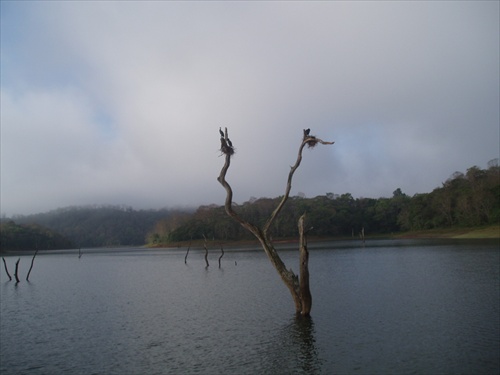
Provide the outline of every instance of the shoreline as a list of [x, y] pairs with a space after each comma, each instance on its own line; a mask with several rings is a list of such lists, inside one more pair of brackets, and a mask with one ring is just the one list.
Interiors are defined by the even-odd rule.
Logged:
[[[448, 228], [403, 232], [386, 234], [366, 235], [365, 240], [388, 239], [455, 239], [459, 240], [476, 239], [486, 239], [491, 240], [496, 239], [500, 240], [500, 224], [485, 227], [467, 228]], [[202, 248], [205, 244], [205, 240], [194, 240], [192, 241], [184, 241], [173, 243], [150, 245], [146, 244], [134, 246], [110, 246], [110, 248], [136, 248], [155, 249], [166, 248], [170, 249], [191, 247], [194, 248]], [[207, 241], [207, 246], [214, 247], [214, 245], [221, 246], [235, 246], [239, 247], [248, 246], [261, 246], [257, 240], [248, 239], [246, 240], [229, 241], [217, 240]], [[311, 243], [325, 241], [334, 241], [359, 240], [350, 236], [328, 237], [318, 237], [310, 236], [307, 241]], [[0, 256], [5, 255], [19, 254], [24, 255], [32, 255], [34, 250], [4, 250], [0, 249]], [[298, 243], [298, 236], [295, 238], [280, 238], [273, 241], [276, 244], [289, 244]], [[61, 251], [70, 250], [79, 250], [78, 249], [61, 249]], [[41, 248], [40, 253], [45, 252]], [[47, 250], [50, 251], [58, 251], [56, 250]]]
[[[366, 235], [365, 240], [374, 239], [392, 238], [395, 239], [500, 239], [500, 225], [491, 225], [493, 226], [469, 228], [451, 228], [433, 229], [417, 231], [402, 232], [389, 234], [379, 234], [372, 236]], [[205, 242], [202, 240], [196, 240], [194, 241], [184, 241], [168, 244], [161, 244], [153, 246], [144, 245], [145, 247], [152, 248], [172, 248], [187, 247], [190, 243], [192, 247], [203, 247]], [[242, 240], [230, 241], [217, 240], [208, 242], [212, 247], [214, 243], [219, 244], [235, 246], [255, 245], [259, 245], [258, 240]], [[331, 241], [352, 240], [353, 238], [349, 236], [333, 237], [318, 237], [310, 236], [307, 242]], [[282, 238], [272, 241], [276, 244], [293, 243], [298, 243], [298, 237], [296, 238]]]

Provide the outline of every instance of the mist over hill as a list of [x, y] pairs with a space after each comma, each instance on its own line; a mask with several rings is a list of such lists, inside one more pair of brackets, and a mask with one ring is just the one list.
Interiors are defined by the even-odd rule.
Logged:
[[167, 209], [151, 210], [136, 210], [126, 206], [97, 205], [95, 206], [74, 206], [61, 208], [47, 212], [24, 216], [18, 216], [12, 219], [19, 224], [37, 224], [51, 229], [66, 237], [78, 247], [138, 246], [144, 245], [147, 233], [151, 230], [157, 221], [167, 218], [178, 210]]

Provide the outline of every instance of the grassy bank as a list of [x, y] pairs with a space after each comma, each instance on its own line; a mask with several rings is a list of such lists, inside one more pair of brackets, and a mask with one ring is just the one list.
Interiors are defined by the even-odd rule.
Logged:
[[500, 238], [500, 225], [495, 225], [497, 226], [492, 226], [484, 228], [476, 229], [472, 230], [469, 232], [455, 236], [454, 238]]
[[452, 238], [463, 239], [500, 238], [500, 225], [495, 225], [491, 226], [478, 228], [448, 228], [428, 230], [408, 232], [397, 234], [393, 237], [400, 238]]

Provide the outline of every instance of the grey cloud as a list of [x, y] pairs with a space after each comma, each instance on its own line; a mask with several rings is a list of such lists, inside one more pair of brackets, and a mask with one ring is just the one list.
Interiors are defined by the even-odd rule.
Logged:
[[[375, 197], [389, 195], [399, 186], [408, 194], [431, 191], [455, 171], [477, 165], [482, 167], [499, 153], [499, 3], [496, 2], [322, 2], [192, 3], [166, 2], [38, 3], [2, 5], [2, 166], [1, 193], [2, 213], [22, 213], [80, 203], [115, 203], [146, 207], [223, 202], [224, 192], [215, 179], [223, 162], [218, 151], [218, 126], [228, 126], [237, 151], [228, 178], [234, 186], [236, 201], [241, 202], [251, 197], [282, 195], [289, 167], [294, 162], [303, 127], [310, 127], [313, 133], [337, 144], [306, 151], [302, 167], [298, 172], [291, 193], [304, 192], [308, 197], [329, 192]], [[39, 98], [49, 98], [50, 105], [41, 106]], [[23, 20], [30, 27], [20, 27], [13, 20]]]

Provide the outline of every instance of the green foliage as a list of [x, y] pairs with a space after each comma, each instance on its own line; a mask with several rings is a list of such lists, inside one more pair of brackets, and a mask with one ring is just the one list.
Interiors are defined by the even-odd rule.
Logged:
[[468, 169], [466, 175], [456, 172], [440, 187], [427, 194], [420, 194], [413, 197], [403, 208], [398, 218], [402, 230], [418, 230], [453, 227], [471, 227], [492, 224], [498, 224], [500, 220], [500, 171], [498, 165], [492, 165], [485, 171], [475, 166]]
[[[458, 226], [475, 226], [498, 223], [500, 218], [500, 197], [499, 170], [498, 166], [491, 166], [487, 171], [474, 167], [470, 168], [465, 175], [457, 172], [439, 188], [430, 193], [420, 194], [410, 197], [403, 193], [400, 188], [396, 189], [391, 198], [354, 198], [348, 193], [339, 196], [331, 193], [313, 198], [291, 197], [271, 229], [274, 238], [297, 237], [297, 220], [302, 213], [307, 212], [307, 226], [313, 228], [309, 234], [317, 236], [357, 236], [363, 227], [368, 234], [381, 234], [392, 233], [404, 230], [420, 230]], [[191, 215], [184, 216], [182, 224], [178, 221], [176, 226], [170, 226], [172, 230], [156, 237], [161, 239], [164, 243], [182, 241], [206, 237], [224, 240], [242, 240], [251, 238], [247, 231], [227, 216], [222, 206], [201, 206]], [[280, 197], [271, 199], [267, 198], [253, 199], [235, 208], [244, 219], [261, 226], [280, 201]]]
[[[271, 233], [274, 238], [297, 237], [297, 224], [299, 217], [302, 213], [307, 212], [307, 226], [311, 229], [310, 234], [317, 236], [351, 236], [354, 232], [356, 236], [363, 227], [373, 233], [386, 233], [397, 229], [397, 215], [404, 199], [355, 199], [349, 194], [344, 194], [338, 197], [329, 194], [309, 199], [298, 197], [291, 197], [276, 220], [271, 229]], [[204, 236], [221, 240], [242, 240], [254, 238], [243, 227], [229, 217], [222, 206], [202, 206], [190, 216], [184, 218], [184, 222], [167, 234], [157, 233], [153, 238], [164, 239], [166, 243], [181, 241], [200, 239]], [[279, 203], [281, 196], [273, 199], [268, 198], [254, 199], [236, 207], [241, 217], [250, 222], [262, 225]]]
[[41, 226], [32, 224], [28, 225], [17, 225], [14, 221], [10, 220], [5, 222], [0, 223], [0, 251], [17, 250], [55, 249], [66, 249], [75, 247], [68, 239], [57, 233]]

